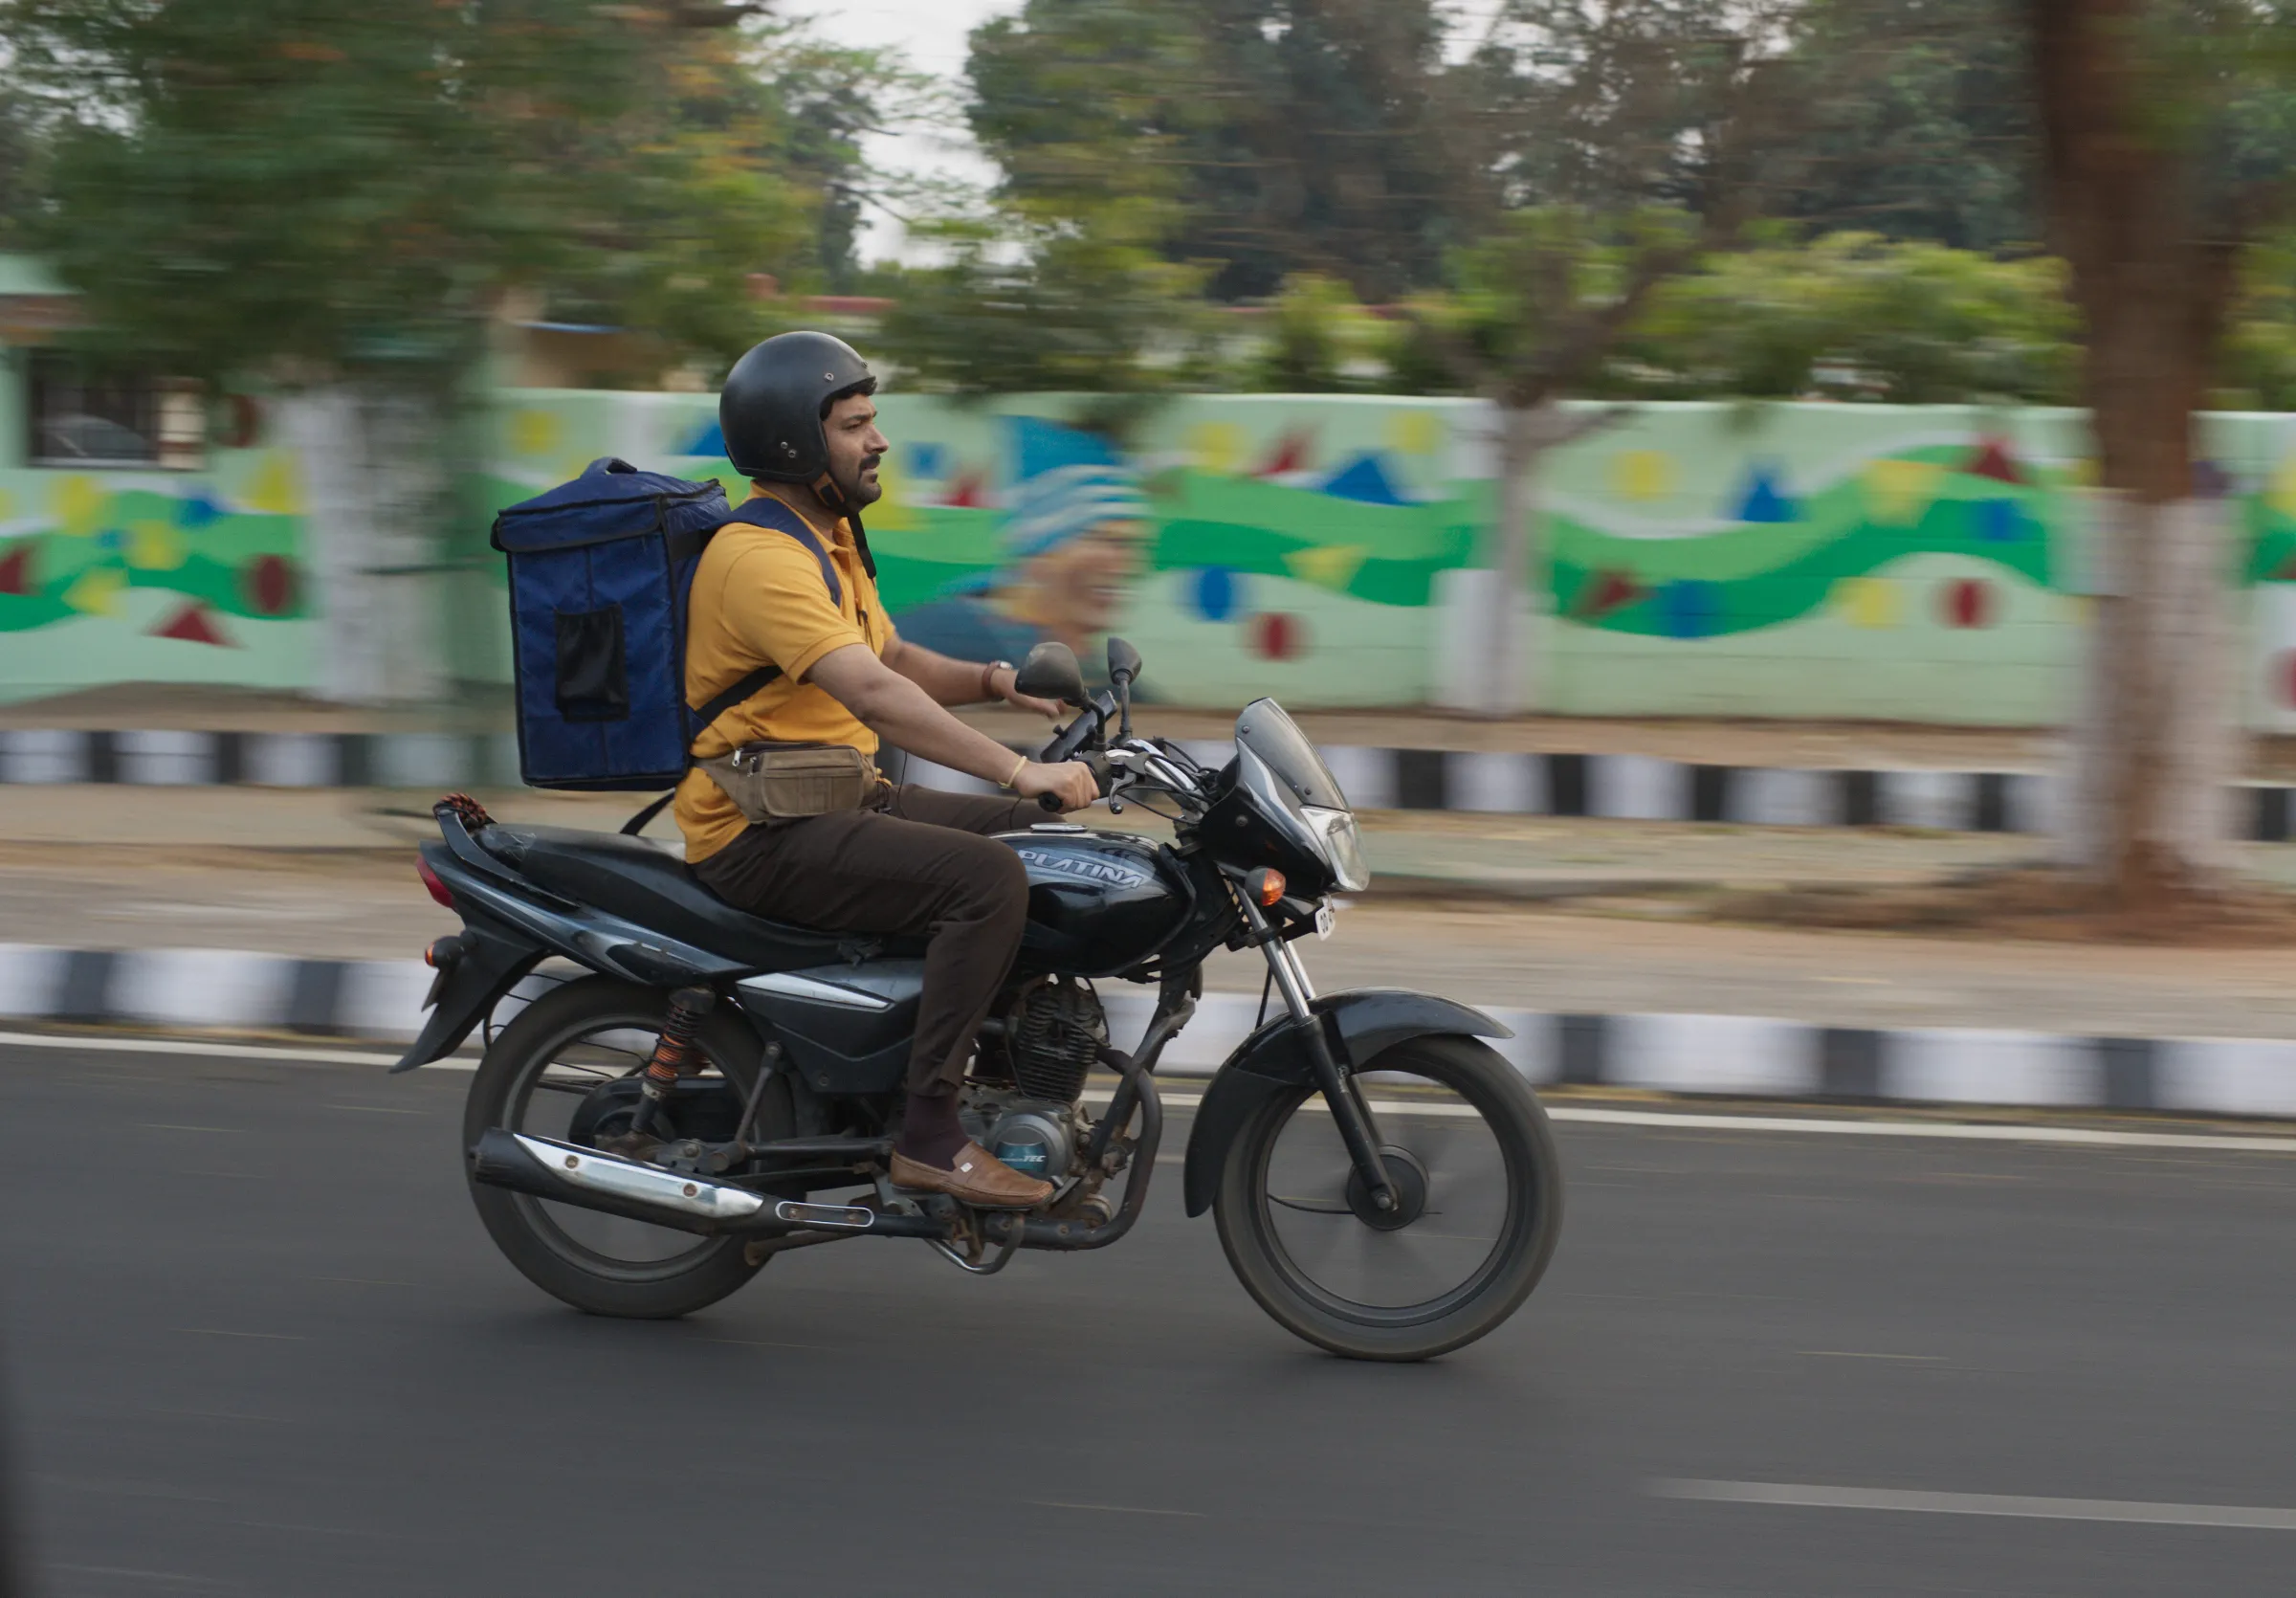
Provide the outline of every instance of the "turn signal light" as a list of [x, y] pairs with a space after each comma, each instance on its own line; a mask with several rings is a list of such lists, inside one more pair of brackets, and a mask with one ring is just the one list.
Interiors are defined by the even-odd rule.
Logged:
[[1253, 870], [1246, 878], [1245, 885], [1247, 893], [1263, 908], [1273, 906], [1284, 898], [1288, 885], [1286, 877], [1281, 872], [1269, 867]]
[[427, 861], [418, 857], [417, 867], [418, 875], [430, 895], [441, 906], [450, 909], [455, 908], [452, 892]]

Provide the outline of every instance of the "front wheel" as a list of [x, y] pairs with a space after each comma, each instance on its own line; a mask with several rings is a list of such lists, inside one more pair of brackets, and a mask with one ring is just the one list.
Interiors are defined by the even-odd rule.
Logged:
[[1542, 1276], [1559, 1233], [1563, 1203], [1559, 1165], [1544, 1112], [1524, 1079], [1490, 1048], [1464, 1036], [1429, 1036], [1400, 1043], [1377, 1055], [1354, 1080], [1371, 1114], [1401, 1207], [1385, 1213], [1372, 1206], [1319, 1092], [1305, 1084], [1272, 1099], [1238, 1131], [1226, 1153], [1214, 1202], [1219, 1236], [1237, 1277], [1264, 1310], [1294, 1334], [1338, 1355], [1408, 1362], [1449, 1352], [1487, 1334], [1512, 1315]]

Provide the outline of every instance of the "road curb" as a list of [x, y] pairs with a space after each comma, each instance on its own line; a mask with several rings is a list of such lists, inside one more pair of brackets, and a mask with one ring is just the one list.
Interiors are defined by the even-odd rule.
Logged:
[[[1756, 1016], [1654, 1013], [1562, 1013], [1496, 1007], [1489, 1011], [1516, 1034], [1493, 1044], [1534, 1081], [1755, 1099], [1904, 1104], [2109, 1109], [2284, 1118], [2296, 1116], [2296, 1040], [2098, 1036], [1994, 1030], [1847, 1028]], [[321, 961], [246, 951], [205, 949], [101, 950], [0, 943], [0, 1015], [17, 1020], [290, 1032], [404, 1041], [416, 1033], [430, 973], [419, 961]], [[1181, 1076], [1212, 1071], [1257, 1021], [1257, 996], [1218, 992], [1205, 994], [1197, 1019], [1170, 1047], [1161, 1069]], [[1113, 1034], [1128, 1043], [1146, 1025], [1151, 996], [1120, 990], [1107, 996]], [[527, 979], [497, 1013], [498, 1022], [562, 979], [545, 972]]]
[[[1796, 826], [1897, 826], [1947, 831], [2046, 833], [2052, 830], [2060, 784], [2051, 772], [1914, 768], [1815, 768], [1692, 763], [1639, 754], [1487, 752], [1336, 744], [1322, 750], [1357, 808]], [[516, 738], [510, 733], [320, 733], [0, 729], [0, 783], [449, 789], [519, 787]], [[2253, 841], [2288, 842], [2296, 816], [2296, 787], [2268, 783], [2238, 784], [2242, 834]], [[905, 779], [959, 789], [986, 786], [924, 762], [909, 762]], [[1218, 741], [1182, 741], [1201, 761], [1225, 765], [1233, 746]]]

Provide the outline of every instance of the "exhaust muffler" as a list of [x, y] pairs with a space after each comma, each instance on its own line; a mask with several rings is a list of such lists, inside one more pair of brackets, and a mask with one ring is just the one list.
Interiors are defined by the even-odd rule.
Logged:
[[812, 1232], [945, 1237], [951, 1230], [947, 1222], [921, 1216], [886, 1214], [869, 1208], [777, 1200], [745, 1188], [619, 1157], [592, 1148], [497, 1127], [485, 1132], [471, 1156], [473, 1180], [577, 1207], [700, 1234], [775, 1234]]

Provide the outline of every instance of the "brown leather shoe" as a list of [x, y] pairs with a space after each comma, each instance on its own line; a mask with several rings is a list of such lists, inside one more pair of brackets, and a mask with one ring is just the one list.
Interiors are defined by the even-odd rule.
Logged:
[[967, 1142], [955, 1157], [955, 1169], [939, 1170], [894, 1151], [890, 1160], [890, 1179], [896, 1187], [945, 1193], [970, 1206], [997, 1209], [1030, 1209], [1042, 1203], [1055, 1191], [1053, 1184], [1023, 1175], [991, 1155], [977, 1143]]

